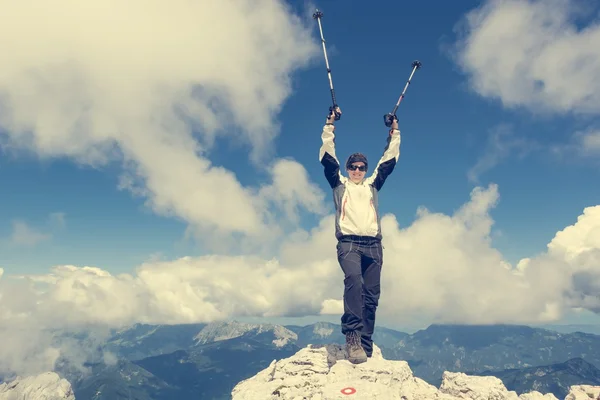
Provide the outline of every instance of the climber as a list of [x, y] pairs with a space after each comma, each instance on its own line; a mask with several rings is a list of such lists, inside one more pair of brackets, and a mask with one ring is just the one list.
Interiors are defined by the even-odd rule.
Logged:
[[341, 331], [346, 337], [346, 344], [349, 360], [354, 363], [363, 363], [372, 355], [373, 347], [372, 337], [374, 330], [376, 311], [380, 295], [380, 278], [383, 261], [381, 224], [378, 209], [378, 194], [387, 178], [393, 171], [399, 157], [401, 141], [397, 118], [394, 116], [383, 155], [375, 167], [371, 176], [365, 178], [368, 168], [367, 158], [362, 153], [354, 153], [347, 159], [345, 167], [349, 177], [343, 176], [340, 171], [340, 165], [335, 153], [335, 139], [334, 130], [335, 112], [342, 114], [338, 106], [328, 116], [321, 135], [322, 141], [319, 157], [324, 169], [325, 176], [333, 191], [333, 198], [336, 209], [335, 226], [335, 235], [338, 241], [337, 246], [338, 261], [344, 274], [344, 313], [341, 319]]

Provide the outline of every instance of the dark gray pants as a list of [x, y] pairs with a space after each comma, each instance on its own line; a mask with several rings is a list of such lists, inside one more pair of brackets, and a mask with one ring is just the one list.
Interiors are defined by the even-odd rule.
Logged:
[[383, 258], [381, 241], [375, 238], [360, 236], [344, 236], [338, 241], [337, 248], [338, 260], [345, 276], [344, 281], [344, 313], [341, 319], [342, 334], [356, 330], [361, 331], [362, 345], [369, 357], [372, 352], [372, 336], [374, 331], [376, 312], [380, 295], [380, 281]]

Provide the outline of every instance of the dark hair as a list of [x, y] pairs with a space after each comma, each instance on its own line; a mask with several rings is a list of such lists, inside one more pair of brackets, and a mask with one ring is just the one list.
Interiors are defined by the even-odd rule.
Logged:
[[365, 164], [365, 168], [368, 168], [368, 164], [367, 159], [365, 155], [361, 153], [354, 153], [348, 157], [346, 164], [346, 169], [350, 169], [349, 168], [353, 163], [358, 162], [362, 162]]

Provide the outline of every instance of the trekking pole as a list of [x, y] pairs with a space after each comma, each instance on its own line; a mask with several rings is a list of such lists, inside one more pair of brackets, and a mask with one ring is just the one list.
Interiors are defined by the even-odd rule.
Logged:
[[313, 18], [317, 20], [319, 27], [322, 45], [325, 58], [326, 67], [328, 75], [330, 89], [332, 100], [333, 105], [329, 109], [331, 115], [332, 111], [335, 115], [335, 120], [340, 120], [341, 116], [336, 110], [338, 106], [336, 101], [334, 89], [332, 80], [331, 71], [328, 60], [325, 41], [324, 37], [321, 23], [321, 19], [324, 14], [316, 8], [316, 12], [313, 14]]
[[393, 120], [397, 119], [396, 112], [401, 102], [405, 95], [407, 89], [416, 70], [421, 68], [422, 65], [420, 61], [416, 60], [412, 63], [413, 69], [407, 82], [392, 112], [384, 115], [384, 122], [387, 127], [391, 127]]

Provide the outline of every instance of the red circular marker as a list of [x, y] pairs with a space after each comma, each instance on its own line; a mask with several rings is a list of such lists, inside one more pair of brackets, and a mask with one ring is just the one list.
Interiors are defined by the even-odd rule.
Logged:
[[348, 387], [341, 390], [341, 393], [345, 395], [350, 395], [356, 393], [356, 389], [351, 387]]

